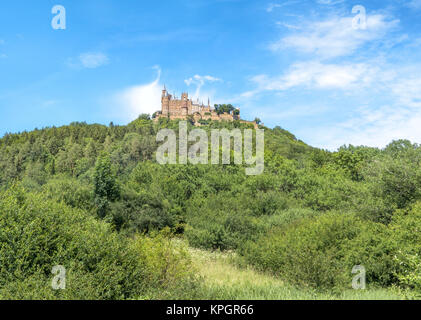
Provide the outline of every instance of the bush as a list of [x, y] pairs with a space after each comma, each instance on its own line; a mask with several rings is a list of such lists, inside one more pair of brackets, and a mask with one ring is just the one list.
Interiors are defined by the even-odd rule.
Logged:
[[156, 299], [193, 299], [198, 294], [200, 286], [200, 279], [195, 275], [198, 273], [195, 269], [187, 248], [184, 243], [174, 239], [169, 228], [165, 228], [161, 232], [152, 234], [150, 237], [136, 237], [132, 244], [133, 248], [140, 253], [140, 259], [145, 265], [148, 277], [144, 280], [149, 284], [150, 289], [148, 295]]
[[67, 205], [71, 207], [85, 210], [90, 211], [94, 209], [93, 197], [93, 193], [91, 187], [83, 184], [76, 179], [65, 177], [60, 178], [56, 178], [52, 179], [43, 187], [43, 191], [46, 196], [50, 199], [54, 200], [58, 202], [63, 202]]
[[305, 205], [315, 210], [323, 211], [336, 210], [348, 210], [354, 207], [351, 200], [360, 194], [360, 187], [357, 182], [354, 182], [345, 177], [341, 171], [319, 170], [319, 172], [309, 171], [302, 172], [298, 180], [297, 189], [293, 192], [297, 198], [304, 200]]
[[[359, 238], [363, 232], [367, 236], [373, 231], [372, 224], [365, 222], [353, 215], [328, 213], [316, 218], [305, 218], [298, 223], [291, 225], [283, 231], [276, 229], [260, 238], [256, 243], [248, 242], [240, 251], [247, 261], [262, 270], [269, 271], [275, 275], [280, 276], [293, 284], [323, 289], [341, 288], [350, 287], [352, 276], [351, 272], [353, 265], [361, 264], [366, 265], [370, 263], [364, 259], [364, 255], [360, 255], [361, 260], [353, 259], [351, 253], [355, 249], [352, 245], [352, 241], [361, 244], [361, 248], [372, 252], [369, 240], [364, 241]], [[370, 279], [375, 279], [369, 272]], [[383, 273], [385, 268], [380, 268]]]
[[291, 208], [286, 210], [282, 211], [275, 215], [262, 217], [261, 220], [267, 230], [275, 228], [280, 230], [285, 229], [292, 226], [292, 225], [300, 223], [302, 219], [314, 218], [320, 215], [321, 213], [317, 211], [312, 210], [308, 208]]
[[124, 230], [130, 233], [147, 233], [154, 230], [160, 230], [166, 227], [174, 228], [178, 222], [179, 208], [173, 206], [159, 194], [159, 191], [151, 192], [152, 190], [136, 192], [130, 189], [124, 189], [121, 195], [121, 201], [110, 204], [110, 213], [112, 221], [117, 228], [117, 230]]
[[421, 293], [421, 272], [420, 268], [421, 244], [421, 236], [419, 231], [421, 223], [421, 202], [417, 202], [410, 209], [398, 211], [394, 216], [390, 225], [391, 233], [393, 233], [393, 239], [396, 249], [396, 253], [394, 256], [394, 261], [396, 264], [395, 273], [401, 286], [410, 289], [415, 290], [420, 297]]
[[196, 247], [207, 249], [218, 250], [216, 249], [223, 250], [231, 249], [233, 246], [233, 240], [223, 226], [211, 225], [206, 229], [199, 229], [190, 227], [186, 229], [186, 236], [190, 245]]
[[[151, 250], [147, 245], [143, 246], [138, 241], [133, 246], [130, 239], [123, 237], [112, 231], [109, 224], [96, 220], [80, 211], [55, 202], [37, 194], [26, 194], [24, 190], [18, 187], [14, 187], [0, 195], [0, 298], [8, 299], [130, 299], [149, 296], [157, 290], [170, 290], [162, 286], [165, 282], [160, 271], [151, 266], [151, 261], [143, 257], [160, 256], [159, 250]], [[53, 291], [51, 287], [52, 266], [61, 265], [67, 269], [66, 290]], [[177, 264], [176, 268], [182, 268], [186, 261], [183, 254], [176, 260], [166, 260], [167, 265]], [[172, 288], [178, 280], [192, 284], [189, 279], [173, 275]], [[154, 284], [148, 281], [155, 278]]]

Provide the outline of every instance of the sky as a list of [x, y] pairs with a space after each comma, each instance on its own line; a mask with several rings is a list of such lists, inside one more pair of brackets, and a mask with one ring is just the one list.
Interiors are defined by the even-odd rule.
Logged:
[[[192, 97], [206, 102], [209, 97], [212, 103], [230, 103], [240, 108], [242, 118], [252, 120], [258, 116], [267, 127], [281, 126], [312, 146], [334, 150], [345, 144], [383, 147], [395, 139], [407, 139], [421, 144], [421, 0], [311, 0], [249, 0], [174, 0], [150, 1], [128, 0], [64, 0], [56, 1], [2, 0], [0, 6], [0, 134], [68, 124], [75, 121], [106, 124], [127, 124], [141, 114], [160, 110], [160, 97], [163, 86], [178, 96], [186, 90]], [[61, 10], [52, 10], [59, 4]]]

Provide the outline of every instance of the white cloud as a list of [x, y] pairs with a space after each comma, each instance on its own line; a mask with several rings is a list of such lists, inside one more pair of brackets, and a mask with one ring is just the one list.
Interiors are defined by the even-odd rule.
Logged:
[[266, 8], [266, 11], [270, 13], [271, 11], [272, 13], [275, 8], [279, 8], [292, 5], [297, 3], [301, 1], [292, 0], [290, 1], [285, 1], [282, 3], [269, 3]]
[[421, 78], [415, 76], [411, 76], [408, 78], [402, 78], [390, 84], [390, 87], [394, 95], [397, 97], [399, 104], [412, 108], [421, 108]]
[[279, 4], [270, 3], [267, 7], [266, 11], [268, 12], [272, 12], [275, 8], [278, 8], [282, 6]]
[[95, 53], [91, 52], [86, 52], [88, 53], [84, 53], [80, 54], [77, 58], [71, 58], [67, 59], [67, 64], [69, 67], [78, 69], [83, 68], [94, 69], [100, 67], [109, 63], [109, 58], [104, 53], [98, 52]]
[[312, 89], [337, 89], [348, 90], [370, 85], [378, 72], [378, 68], [365, 63], [331, 64], [326, 64], [316, 61], [302, 62], [294, 64], [286, 73], [278, 77], [269, 77], [266, 75], [259, 75], [250, 79], [257, 85], [257, 89], [242, 94], [246, 96], [251, 96], [262, 91], [282, 91], [301, 86]]
[[324, 5], [334, 5], [340, 3], [342, 3], [346, 0], [317, 0], [317, 3]]
[[299, 30], [302, 28], [299, 26], [294, 25], [279, 21], [280, 22], [276, 22], [276, 25], [285, 27], [286, 28], [292, 30]]
[[[368, 91], [374, 98], [374, 103], [367, 101], [364, 107], [352, 108], [347, 111], [352, 114], [346, 120], [331, 122], [331, 126], [313, 127], [308, 131], [304, 130], [303, 135], [308, 142], [315, 146], [326, 148], [333, 150], [344, 144], [365, 145], [375, 147], [384, 147], [393, 140], [402, 139], [408, 139], [414, 142], [421, 143], [421, 93], [419, 89], [421, 85], [421, 65], [412, 65], [400, 68], [399, 72], [395, 72], [396, 66], [383, 64], [381, 72], [376, 73], [371, 80]], [[379, 106], [377, 97], [384, 97], [388, 104]], [[331, 113], [343, 112], [332, 108]], [[357, 90], [357, 98], [361, 94], [361, 90]]]
[[[291, 54], [298, 52], [310, 55], [309, 61], [293, 61], [288, 69], [277, 75], [271, 76], [267, 74], [256, 75], [250, 79], [255, 85], [253, 89], [243, 93], [240, 97], [249, 101], [253, 98], [265, 99], [266, 95], [256, 96], [266, 91], [277, 93], [288, 100], [302, 104], [302, 98], [294, 99], [288, 89], [306, 89], [305, 94], [310, 99], [309, 106], [295, 105], [281, 104], [282, 109], [271, 108], [271, 116], [280, 119], [295, 119], [310, 124], [294, 130], [299, 137], [312, 145], [333, 150], [344, 144], [365, 145], [376, 147], [383, 147], [395, 139], [408, 139], [414, 142], [421, 143], [421, 66], [418, 62], [414, 63], [401, 57], [400, 64], [398, 58], [388, 62], [388, 57], [395, 57], [400, 52], [395, 50], [397, 43], [406, 42], [406, 49], [420, 44], [419, 38], [412, 41], [406, 34], [397, 34], [393, 32], [398, 30], [399, 20], [385, 14], [367, 15], [367, 29], [353, 29], [353, 16], [345, 17], [339, 16], [319, 21], [305, 22], [298, 25], [300, 29], [278, 22], [290, 30], [282, 30], [286, 35], [272, 45], [270, 49]], [[340, 1], [318, 0], [319, 4], [332, 5]], [[312, 112], [313, 108], [330, 114], [326, 117]], [[413, 0], [410, 4], [415, 8], [421, 0]], [[314, 123], [308, 120], [309, 113], [315, 118]], [[320, 104], [324, 108], [317, 108], [315, 104]]]
[[91, 69], [100, 67], [109, 63], [109, 59], [105, 54], [101, 53], [82, 53], [79, 57], [80, 64], [85, 68], [91, 68]]
[[352, 54], [359, 48], [371, 41], [382, 38], [385, 34], [399, 23], [399, 20], [388, 20], [385, 15], [378, 14], [374, 15], [367, 15], [367, 26], [365, 30], [353, 28], [353, 17], [334, 17], [327, 20], [308, 23], [303, 26], [303, 30], [284, 37], [270, 46], [271, 49], [275, 51], [289, 49], [294, 49], [300, 52], [316, 55], [320, 58], [333, 58]]
[[155, 111], [159, 111], [161, 108], [161, 95], [163, 86], [159, 83], [160, 81], [161, 70], [157, 66], [158, 72], [158, 76], [153, 82], [146, 84], [133, 86], [129, 88], [127, 88], [116, 94], [113, 100], [119, 108], [119, 111], [123, 111], [123, 115], [121, 113], [119, 116], [129, 120], [134, 120], [141, 114], [146, 113], [152, 115]]
[[189, 78], [189, 79], [184, 80], [187, 86], [196, 85], [196, 90], [194, 94], [192, 95], [198, 99], [201, 95], [201, 89], [207, 81], [208, 82], [218, 82], [223, 81], [220, 79], [212, 76], [206, 75], [207, 76], [194, 75], [194, 76]]
[[[393, 140], [400, 139], [408, 139], [414, 142], [421, 143], [421, 82], [421, 65], [409, 65], [405, 67], [401, 66], [397, 72], [395, 65], [382, 63], [376, 65], [371, 63], [351, 64], [322, 64], [317, 62], [295, 64], [285, 75], [277, 78], [270, 78], [264, 75], [257, 76], [252, 79], [257, 85], [258, 89], [245, 93], [250, 95], [266, 90], [282, 91], [296, 87], [302, 87], [312, 89], [316, 93], [323, 89], [338, 94], [338, 90], [343, 93], [343, 100], [348, 96], [360, 101], [364, 106], [355, 108], [351, 104], [346, 111], [347, 115], [345, 120], [339, 120], [345, 110], [339, 106], [331, 106], [329, 113], [333, 116], [326, 119], [325, 124], [319, 127], [316, 123], [310, 127], [301, 129], [296, 132], [306, 141], [312, 145], [333, 150], [344, 144], [364, 145], [376, 147], [384, 147]], [[307, 117], [306, 111], [302, 108], [297, 111], [295, 108], [290, 110], [281, 110], [280, 114], [287, 115], [292, 112], [297, 118]], [[381, 104], [380, 100], [387, 101], [388, 105]], [[368, 96], [374, 98], [365, 101]], [[273, 110], [276, 115], [280, 110]]]
[[404, 139], [408, 139], [414, 142], [421, 142], [421, 110], [411, 111], [404, 107], [388, 106], [384, 106], [374, 110], [368, 107], [362, 107], [358, 109], [355, 116], [343, 122], [318, 128], [311, 128], [311, 133], [308, 134], [312, 144], [316, 146], [334, 150], [345, 144], [362, 145], [383, 148], [393, 140]]
[[[139, 115], [144, 113], [152, 115], [155, 112], [161, 110], [161, 96], [164, 85], [160, 82], [161, 74], [161, 69], [156, 65], [155, 68], [158, 72], [156, 79], [149, 83], [131, 86], [120, 91], [113, 95], [108, 101], [104, 101], [106, 108], [113, 114], [109, 114], [114, 118], [119, 118], [124, 121], [130, 121], [136, 119]], [[197, 85], [200, 87], [206, 82], [212, 82], [221, 81], [220, 79], [210, 76], [202, 76], [196, 75], [184, 81], [189, 85]]]
[[221, 81], [222, 80], [211, 76], [205, 76], [195, 75], [195, 76], [185, 80], [185, 83], [189, 86], [193, 83], [204, 85], [205, 81], [213, 82], [217, 81]]

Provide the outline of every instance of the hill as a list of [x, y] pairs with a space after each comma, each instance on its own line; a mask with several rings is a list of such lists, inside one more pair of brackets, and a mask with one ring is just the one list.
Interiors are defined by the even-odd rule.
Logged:
[[[265, 172], [258, 176], [246, 176], [241, 165], [160, 165], [155, 161], [156, 135], [160, 128], [178, 128], [178, 122], [165, 119], [154, 122], [145, 115], [125, 126], [73, 123], [68, 126], [47, 128], [16, 134], [6, 134], [0, 141], [0, 243], [1, 289], [0, 297], [121, 299], [132, 298], [190, 298], [211, 296], [194, 270], [189, 249], [170, 240], [175, 237], [184, 239], [189, 246], [206, 250], [235, 251], [237, 265], [256, 270], [294, 286], [335, 294], [351, 288], [353, 266], [364, 265], [368, 287], [397, 287], [408, 296], [415, 296], [420, 289], [419, 265], [420, 243], [417, 229], [421, 223], [421, 147], [408, 141], [394, 141], [384, 149], [346, 146], [333, 153], [310, 147], [286, 130], [265, 128]], [[51, 290], [48, 282], [53, 264], [66, 265], [71, 271], [71, 289], [65, 293]], [[246, 124], [235, 122], [211, 122], [203, 129], [222, 128], [247, 128]], [[130, 269], [133, 275], [142, 274], [145, 280], [131, 284], [134, 279], [124, 269]], [[116, 277], [104, 276], [110, 272]]]

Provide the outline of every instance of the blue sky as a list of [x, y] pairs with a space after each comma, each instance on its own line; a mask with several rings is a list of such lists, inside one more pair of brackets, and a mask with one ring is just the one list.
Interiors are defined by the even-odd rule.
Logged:
[[[333, 150], [344, 144], [365, 145], [382, 147], [394, 139], [405, 138], [421, 144], [421, 0], [369, 0], [289, 0], [285, 1], [203, 0], [140, 1], [136, 0], [71, 0], [53, 1], [3, 0], [0, 6], [0, 134], [69, 123], [73, 121], [126, 124], [142, 113], [151, 113], [160, 108], [160, 93], [163, 85], [178, 95], [184, 90], [204, 101], [210, 96], [212, 103], [232, 103], [241, 108], [242, 117], [251, 120], [259, 116], [268, 127], [281, 126], [311, 145]], [[62, 5], [66, 10], [66, 30], [52, 29], [52, 7]], [[366, 10], [366, 19], [355, 19], [360, 12], [351, 12], [357, 4]]]

